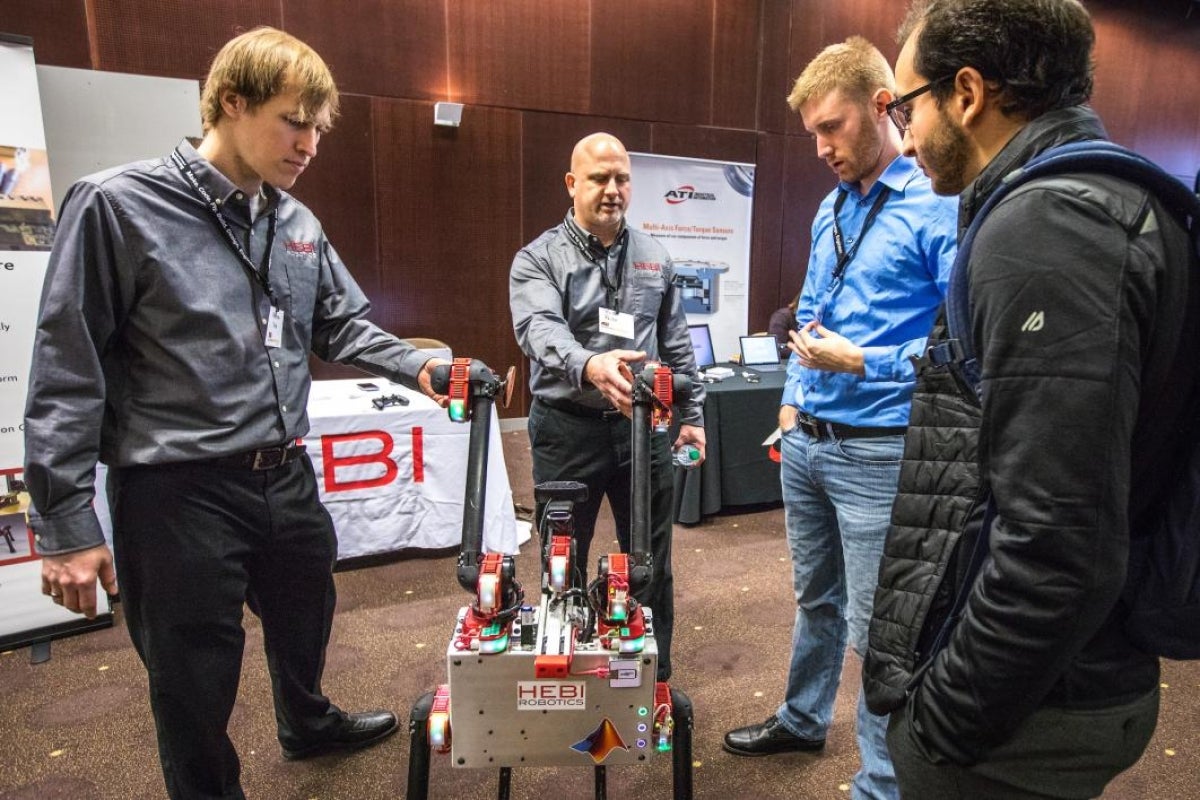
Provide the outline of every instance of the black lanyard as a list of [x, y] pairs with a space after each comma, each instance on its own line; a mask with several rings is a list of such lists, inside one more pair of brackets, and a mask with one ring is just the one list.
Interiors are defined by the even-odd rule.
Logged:
[[[598, 257], [594, 248], [577, 234], [574, 223], [569, 218], [563, 225], [569, 238], [584, 257], [599, 268], [602, 282], [605, 288], [607, 307], [616, 310], [623, 279], [623, 271], [628, 249], [628, 238], [624, 229], [614, 241], [614, 246], [621, 246], [615, 271], [615, 282], [609, 278], [607, 267], [607, 256], [602, 262]], [[622, 235], [625, 235], [625, 241], [621, 243]]]
[[881, 190], [867, 216], [860, 231], [858, 238], [848, 253], [845, 249], [843, 236], [838, 219], [839, 214], [849, 192], [844, 189], [840, 191], [833, 210], [833, 234], [835, 249], [837, 256], [837, 263], [833, 272], [832, 281], [836, 282], [841, 279], [847, 266], [855, 256], [860, 245], [877, 217], [890, 194], [891, 188], [885, 185]]
[[177, 148], [170, 157], [186, 178], [196, 193], [205, 204], [221, 230], [225, 233], [227, 241], [249, 275], [262, 289], [273, 307], [277, 305], [269, 280], [273, 244], [277, 222], [277, 209], [273, 209], [269, 215], [268, 236], [261, 270], [253, 263], [225, 218], [219, 207], [206, 189], [199, 182], [194, 172], [180, 153]]

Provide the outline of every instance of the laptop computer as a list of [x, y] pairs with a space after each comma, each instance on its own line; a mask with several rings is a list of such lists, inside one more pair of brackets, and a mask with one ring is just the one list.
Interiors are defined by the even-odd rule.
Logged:
[[786, 368], [786, 364], [780, 362], [778, 345], [774, 335], [760, 335], [758, 336], [743, 336], [739, 337], [742, 366], [758, 372], [764, 372], [777, 371]]
[[688, 328], [692, 346], [695, 356], [698, 369], [703, 370], [715, 365], [716, 361], [709, 326], [706, 322], [697, 324], [690, 324]]

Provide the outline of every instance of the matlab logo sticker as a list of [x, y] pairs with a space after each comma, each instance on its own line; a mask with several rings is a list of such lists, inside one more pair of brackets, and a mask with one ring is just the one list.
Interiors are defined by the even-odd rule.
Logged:
[[605, 718], [593, 732], [583, 739], [570, 746], [573, 750], [590, 755], [595, 764], [600, 764], [610, 755], [612, 751], [619, 748], [628, 751], [629, 747], [623, 741], [616, 727], [609, 719]]
[[697, 191], [693, 185], [680, 185], [678, 188], [668, 190], [665, 194], [664, 198], [668, 204], [675, 205], [691, 200], [715, 201], [717, 199], [715, 194], [706, 192]]

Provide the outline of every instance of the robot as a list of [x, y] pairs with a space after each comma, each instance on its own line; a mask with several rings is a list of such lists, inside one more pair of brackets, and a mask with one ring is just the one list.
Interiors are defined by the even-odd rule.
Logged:
[[573, 536], [573, 506], [587, 498], [587, 486], [571, 481], [548, 482], [535, 487], [537, 501], [546, 505], [539, 529], [541, 574], [538, 599], [526, 598], [511, 556], [481, 551], [488, 442], [492, 407], [505, 387], [511, 396], [512, 369], [503, 381], [481, 362], [458, 358], [450, 368], [440, 368], [433, 377], [436, 390], [450, 396], [450, 418], [470, 424], [467, 487], [457, 581], [474, 599], [459, 611], [446, 652], [447, 682], [417, 700], [410, 716], [410, 754], [407, 795], [410, 800], [427, 800], [432, 754], [447, 754], [456, 768], [499, 768], [498, 799], [508, 799], [514, 766], [592, 766], [596, 798], [606, 798], [606, 767], [644, 764], [670, 756], [673, 770], [673, 798], [692, 798], [692, 704], [684, 693], [656, 680], [657, 656], [652, 609], [641, 606], [633, 596], [654, 573], [649, 544], [650, 431], [669, 427], [674, 397], [690, 389], [690, 382], [658, 364], [649, 364], [634, 376], [632, 441], [633, 483], [631, 552], [601, 555], [596, 577], [584, 587]]

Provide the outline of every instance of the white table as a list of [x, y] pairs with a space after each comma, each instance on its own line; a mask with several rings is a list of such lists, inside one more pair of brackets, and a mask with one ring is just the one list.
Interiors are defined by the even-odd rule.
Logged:
[[[334, 521], [339, 541], [338, 559], [410, 548], [445, 548], [458, 546], [461, 542], [470, 424], [451, 422], [446, 411], [425, 396], [382, 379], [314, 381], [308, 405], [311, 430], [304, 440], [314, 465], [322, 499]], [[518, 551], [518, 537], [512, 495], [501, 445], [498, 416], [492, 414], [484, 514], [483, 550], [513, 554]], [[395, 394], [408, 399], [408, 404], [375, 409], [372, 399]], [[358, 387], [363, 382], [378, 385], [379, 391], [366, 391]]]
[[[390, 552], [406, 548], [442, 549], [461, 545], [470, 424], [450, 422], [447, 412], [425, 396], [383, 379], [313, 381], [308, 406], [310, 431], [304, 440], [315, 469], [321, 499], [331, 516], [338, 534], [338, 559]], [[489, 444], [483, 543], [483, 550], [517, 554], [519, 541], [510, 485], [505, 466], [497, 416], [493, 414]], [[105, 466], [97, 465], [95, 505], [106, 540], [112, 545], [111, 523], [105, 492]], [[396, 394], [408, 398], [409, 404], [375, 409], [371, 398]], [[365, 381], [379, 386], [379, 391], [365, 391], [357, 386]]]

